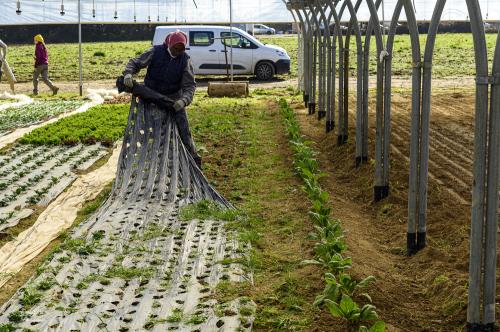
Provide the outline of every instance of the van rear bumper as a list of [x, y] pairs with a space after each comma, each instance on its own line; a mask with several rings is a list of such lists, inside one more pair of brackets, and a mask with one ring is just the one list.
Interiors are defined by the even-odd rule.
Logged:
[[275, 64], [276, 70], [276, 74], [289, 74], [290, 72], [290, 60], [278, 60]]

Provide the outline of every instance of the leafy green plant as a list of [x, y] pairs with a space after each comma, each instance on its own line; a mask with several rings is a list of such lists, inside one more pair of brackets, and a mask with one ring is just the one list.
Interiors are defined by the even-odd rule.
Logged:
[[[349, 331], [356, 331], [361, 328], [360, 322], [378, 320], [374, 305], [366, 304], [360, 309], [358, 305], [353, 299], [359, 289], [365, 287], [376, 278], [370, 276], [360, 281], [353, 279], [346, 271], [352, 267], [352, 259], [342, 255], [346, 248], [340, 222], [331, 218], [332, 210], [330, 206], [328, 193], [321, 189], [320, 180], [324, 175], [320, 173], [316, 155], [309, 142], [304, 139], [300, 132], [300, 127], [295, 117], [294, 111], [290, 108], [285, 100], [281, 99], [279, 103], [287, 134], [290, 140], [291, 147], [294, 152], [294, 171], [302, 179], [304, 184], [302, 188], [311, 203], [311, 208], [309, 212], [309, 216], [314, 225], [316, 232], [313, 237], [317, 242], [314, 247], [315, 258], [303, 261], [302, 264], [313, 264], [323, 266], [327, 272], [325, 276], [326, 285], [322, 294], [317, 297], [314, 304], [319, 305], [326, 304], [331, 314], [336, 317], [341, 317], [347, 320]], [[379, 328], [385, 329], [383, 322], [372, 326], [374, 332]], [[359, 294], [370, 302], [372, 298], [367, 294]]]
[[165, 320], [170, 323], [174, 323], [182, 321], [183, 317], [183, 312], [181, 309], [177, 308], [175, 308], [172, 312], [172, 314]]
[[15, 331], [18, 329], [15, 326], [10, 323], [6, 323], [8, 324], [0, 324], [0, 332], [10, 332]]
[[[331, 273], [326, 273], [325, 278], [326, 286], [322, 294], [317, 297], [314, 304], [316, 305], [320, 305], [324, 304], [325, 300], [330, 300], [334, 302], [338, 302], [344, 294], [354, 298], [357, 294], [359, 290], [368, 286], [371, 282], [375, 281], [375, 277], [370, 276], [360, 281], [353, 279], [350, 275], [346, 274], [341, 274], [337, 277]], [[371, 303], [371, 298], [367, 293], [358, 294], [365, 298]]]
[[324, 300], [326, 305], [332, 315], [332, 316], [346, 319], [349, 332], [355, 332], [359, 331], [362, 322], [369, 321], [378, 321], [379, 319], [374, 306], [370, 304], [365, 304], [361, 309], [351, 297], [347, 295], [343, 295], [340, 302], [335, 302], [328, 299]]
[[42, 294], [31, 288], [25, 288], [23, 291], [21, 296], [19, 300], [20, 304], [26, 309], [28, 309], [40, 302], [42, 298]]
[[23, 311], [17, 311], [10, 313], [8, 316], [9, 321], [15, 323], [19, 323], [23, 321], [26, 317], [28, 317], [27, 313]]

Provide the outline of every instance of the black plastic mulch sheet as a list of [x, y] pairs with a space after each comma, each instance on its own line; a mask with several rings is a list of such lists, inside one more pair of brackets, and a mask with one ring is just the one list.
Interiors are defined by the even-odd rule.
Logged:
[[0, 310], [0, 326], [41, 331], [223, 331], [248, 330], [252, 327], [254, 304], [246, 298], [235, 298], [226, 303], [217, 303], [214, 289], [222, 282], [247, 281], [250, 277], [239, 262], [244, 261], [247, 248], [239, 243], [233, 233], [227, 230], [224, 222], [216, 220], [179, 221], [179, 207], [201, 200], [212, 200], [228, 208], [232, 208], [228, 202], [212, 188], [183, 145], [171, 113], [157, 108], [152, 104], [137, 103], [133, 100], [112, 194], [103, 206], [90, 218], [75, 228], [69, 237], [26, 284]]

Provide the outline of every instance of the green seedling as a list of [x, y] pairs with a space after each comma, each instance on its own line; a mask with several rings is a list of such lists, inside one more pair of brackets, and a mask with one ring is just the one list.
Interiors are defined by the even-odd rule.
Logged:
[[[341, 299], [342, 295], [347, 295], [352, 298], [357, 295], [359, 290], [366, 287], [371, 283], [375, 281], [375, 277], [370, 276], [360, 281], [354, 280], [350, 275], [346, 274], [342, 274], [337, 277], [331, 273], [326, 273], [325, 278], [326, 286], [322, 294], [317, 297], [313, 305], [323, 305], [326, 299], [337, 302]], [[359, 295], [364, 297], [371, 303], [371, 298], [368, 294], [364, 293]]]
[[22, 311], [17, 311], [10, 313], [8, 316], [9, 321], [15, 323], [19, 323], [26, 319], [28, 316], [28, 314], [26, 312]]
[[177, 308], [175, 308], [172, 313], [166, 320], [166, 321], [170, 323], [174, 323], [181, 322], [183, 318], [183, 312], [181, 309]]
[[28, 309], [32, 307], [41, 301], [43, 295], [39, 293], [35, 290], [31, 288], [26, 288], [22, 293], [21, 298], [20, 296], [19, 303], [26, 309]]
[[340, 303], [335, 302], [327, 299], [325, 303], [330, 312], [332, 316], [336, 317], [343, 318], [347, 321], [348, 331], [351, 332], [358, 332], [360, 328], [361, 322], [368, 321], [378, 321], [379, 319], [374, 306], [370, 304], [366, 304], [361, 308], [354, 302], [352, 298], [347, 295], [343, 295]]

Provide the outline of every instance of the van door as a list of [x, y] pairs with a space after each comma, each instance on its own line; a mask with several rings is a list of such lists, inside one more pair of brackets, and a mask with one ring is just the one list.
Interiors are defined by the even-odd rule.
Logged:
[[190, 56], [195, 70], [195, 74], [217, 74], [219, 70], [219, 54], [220, 47], [216, 47], [213, 31], [205, 30], [189, 30], [189, 47], [185, 50]]
[[230, 51], [232, 47], [233, 57], [233, 69], [235, 74], [253, 74], [253, 54], [254, 50], [259, 49], [257, 45], [245, 37], [234, 31], [231, 38], [231, 34], [228, 30], [227, 32], [221, 32], [221, 43], [227, 45], [227, 67], [226, 66], [224, 47], [221, 51], [221, 63], [224, 70], [228, 67], [230, 70], [231, 56]]

